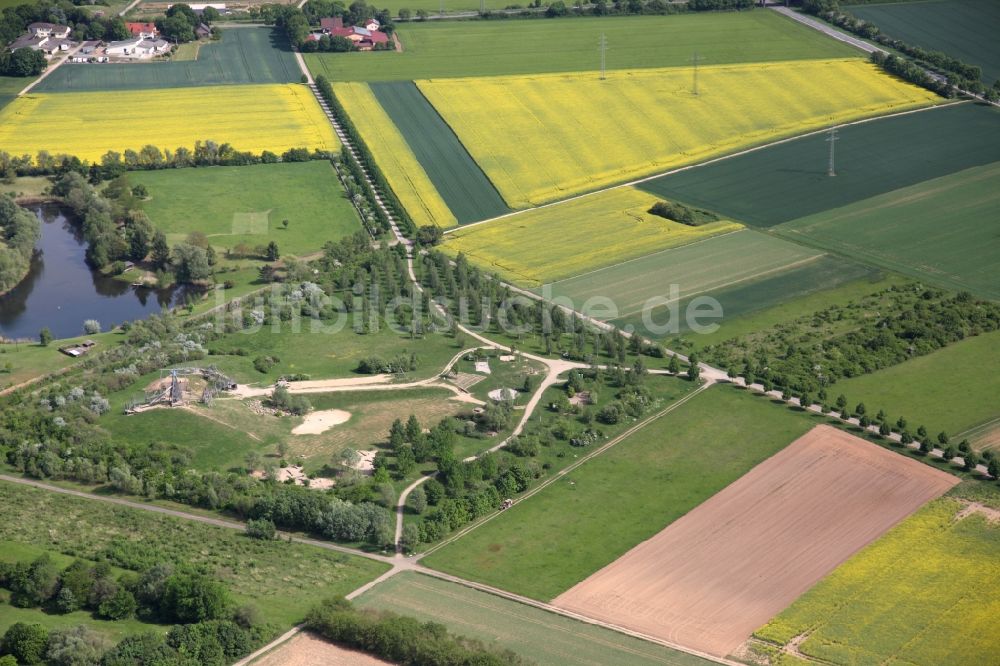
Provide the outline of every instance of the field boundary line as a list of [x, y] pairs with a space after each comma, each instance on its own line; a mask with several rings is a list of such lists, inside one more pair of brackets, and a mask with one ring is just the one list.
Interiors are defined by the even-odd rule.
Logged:
[[461, 578], [425, 567], [414, 570], [418, 573], [449, 582], [536, 608], [547, 612], [591, 625], [600, 627], [684, 653], [727, 666], [745, 666], [744, 664], [706, 653], [607, 622], [599, 620], [540, 601], [477, 582]]
[[277, 649], [304, 629], [305, 625], [304, 623], [295, 626], [291, 629], [281, 635], [233, 664], [233, 666], [246, 666], [269, 653]]
[[[634, 424], [621, 433], [591, 452], [554, 474], [520, 496], [514, 501], [515, 506], [532, 497], [588, 461], [602, 454], [647, 425], [673, 411], [714, 384], [714, 380], [709, 379], [700, 386], [690, 393], [671, 403], [659, 411]], [[418, 561], [457, 540], [477, 528], [506, 513], [506, 511], [494, 512], [467, 526], [425, 551], [415, 556]]]
[[612, 264], [594, 269], [575, 275], [550, 282], [542, 283], [542, 286], [548, 285], [551, 286], [590, 275], [638, 261], [659, 255], [701, 244], [710, 241], [746, 231], [755, 231], [742, 223], [736, 223], [742, 225], [742, 228], [733, 230], [693, 241], [685, 244], [663, 249], [652, 253], [628, 259]]
[[[812, 256], [808, 257], [777, 267], [749, 275], [745, 277], [732, 280], [721, 284], [704, 287], [700, 290], [685, 294], [675, 299], [663, 302], [661, 305], [670, 305], [681, 301], [688, 298], [696, 297], [704, 293], [727, 288], [736, 285], [763, 277], [789, 270], [811, 263], [829, 255], [825, 251]], [[617, 319], [630, 316], [642, 311], [641, 307], [640, 309], [621, 313]]]
[[622, 188], [635, 186], [640, 184], [700, 167], [705, 166], [797, 140], [829, 132], [833, 128], [841, 128], [954, 106], [960, 104], [970, 103], [970, 100], [957, 100], [949, 102], [930, 105], [884, 115], [880, 115], [832, 125], [819, 129], [755, 146], [704, 161], [676, 168], [637, 179], [533, 207], [515, 211], [499, 216], [471, 223], [443, 231], [444, 236], [459, 230], [468, 229], [480, 225], [512, 217], [520, 214], [551, 207]]

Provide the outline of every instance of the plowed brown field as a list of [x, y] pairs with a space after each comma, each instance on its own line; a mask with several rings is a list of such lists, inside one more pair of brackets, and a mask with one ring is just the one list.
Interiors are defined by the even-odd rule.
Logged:
[[942, 494], [959, 481], [955, 477], [829, 426], [818, 426], [656, 535], [555, 599], [556, 606], [721, 657], [731, 653], [752, 633], [842, 562], [932, 498]]

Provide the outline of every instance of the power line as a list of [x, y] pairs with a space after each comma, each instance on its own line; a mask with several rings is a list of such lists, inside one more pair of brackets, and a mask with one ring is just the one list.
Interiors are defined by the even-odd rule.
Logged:
[[698, 65], [700, 61], [705, 60], [698, 53], [696, 50], [694, 54], [690, 60], [693, 64], [693, 93], [695, 96], [699, 96], [698, 79]]
[[601, 58], [601, 71], [600, 80], [606, 80], [606, 58], [607, 42], [606, 35], [602, 33], [599, 43], [599, 47]]
[[832, 128], [826, 140], [829, 144], [830, 148], [829, 150], [828, 169], [827, 175], [830, 177], [836, 176], [835, 167], [835, 142], [839, 140], [837, 128]]

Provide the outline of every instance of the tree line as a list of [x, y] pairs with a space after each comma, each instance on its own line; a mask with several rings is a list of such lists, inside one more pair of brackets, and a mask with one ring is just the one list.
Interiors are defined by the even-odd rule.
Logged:
[[[969, 64], [945, 53], [912, 45], [884, 34], [876, 24], [856, 17], [847, 12], [841, 10], [839, 0], [803, 0], [802, 5], [804, 11], [811, 13], [847, 31], [903, 54], [907, 58], [879, 52], [872, 52], [872, 61], [887, 71], [891, 73], [946, 97], [954, 97], [956, 88], [985, 96], [993, 102], [1000, 98], [1000, 79], [988, 88], [982, 80], [982, 72], [979, 66]], [[943, 75], [942, 80], [929, 75], [924, 71], [925, 67]]]
[[443, 625], [419, 620], [389, 612], [359, 609], [343, 598], [327, 599], [311, 609], [306, 620], [306, 627], [326, 639], [352, 648], [359, 649], [394, 663], [407, 666], [463, 666], [473, 664], [480, 666], [521, 666], [529, 663], [512, 651], [488, 646], [478, 641], [451, 634]]
[[18, 176], [59, 176], [73, 171], [85, 177], [93, 184], [114, 179], [129, 171], [212, 166], [240, 166], [286, 162], [303, 162], [313, 160], [328, 160], [332, 157], [327, 151], [292, 148], [279, 155], [270, 151], [264, 151], [259, 154], [235, 150], [230, 144], [207, 140], [196, 142], [193, 148], [179, 147], [174, 150], [162, 150], [149, 144], [139, 150], [109, 151], [103, 155], [99, 161], [92, 163], [72, 155], [52, 154], [47, 151], [40, 151], [35, 155], [12, 155], [5, 151], [0, 151], [0, 178], [7, 182]]
[[40, 222], [35, 215], [17, 205], [11, 197], [5, 194], [0, 194], [0, 294], [7, 292], [19, 283], [28, 272], [36, 243], [40, 236]]
[[42, 625], [20, 622], [13, 624], [0, 639], [0, 654], [12, 656], [18, 665], [44, 663], [71, 666], [159, 663], [166, 664], [196, 663], [220, 665], [231, 662], [247, 654], [274, 630], [259, 623], [257, 610], [249, 606], [237, 607], [223, 585], [192, 569], [164, 563], [116, 575], [109, 562], [77, 559], [61, 570], [46, 552], [33, 561], [0, 563], [0, 586], [10, 590], [10, 605], [20, 608], [39, 608], [48, 613], [62, 615], [81, 610], [89, 611], [99, 620], [116, 621], [137, 618], [143, 621], [175, 625], [165, 634], [153, 633], [127, 638], [113, 647], [86, 625], [50, 631]]
[[[775, 328], [765, 336], [749, 336], [731, 339], [707, 347], [702, 351], [709, 362], [734, 371], [739, 375], [767, 382], [776, 389], [812, 393], [835, 384], [838, 379], [871, 373], [932, 352], [955, 342], [1000, 328], [1000, 304], [976, 299], [966, 291], [952, 295], [945, 291], [910, 284], [890, 287], [849, 306], [834, 305]], [[846, 332], [836, 333], [846, 322], [852, 324]]]

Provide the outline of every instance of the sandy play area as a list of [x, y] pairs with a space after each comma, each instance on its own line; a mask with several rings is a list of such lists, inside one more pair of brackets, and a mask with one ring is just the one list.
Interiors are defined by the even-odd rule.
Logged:
[[316, 411], [306, 414], [302, 423], [294, 427], [291, 432], [296, 435], [311, 435], [320, 434], [333, 427], [347, 422], [351, 418], [351, 413], [347, 411], [338, 409]]
[[555, 599], [557, 606], [714, 655], [727, 656], [750, 635], [855, 552], [864, 547], [929, 500], [942, 494], [959, 481], [956, 477], [863, 440], [838, 429], [820, 425], [651, 538]]

